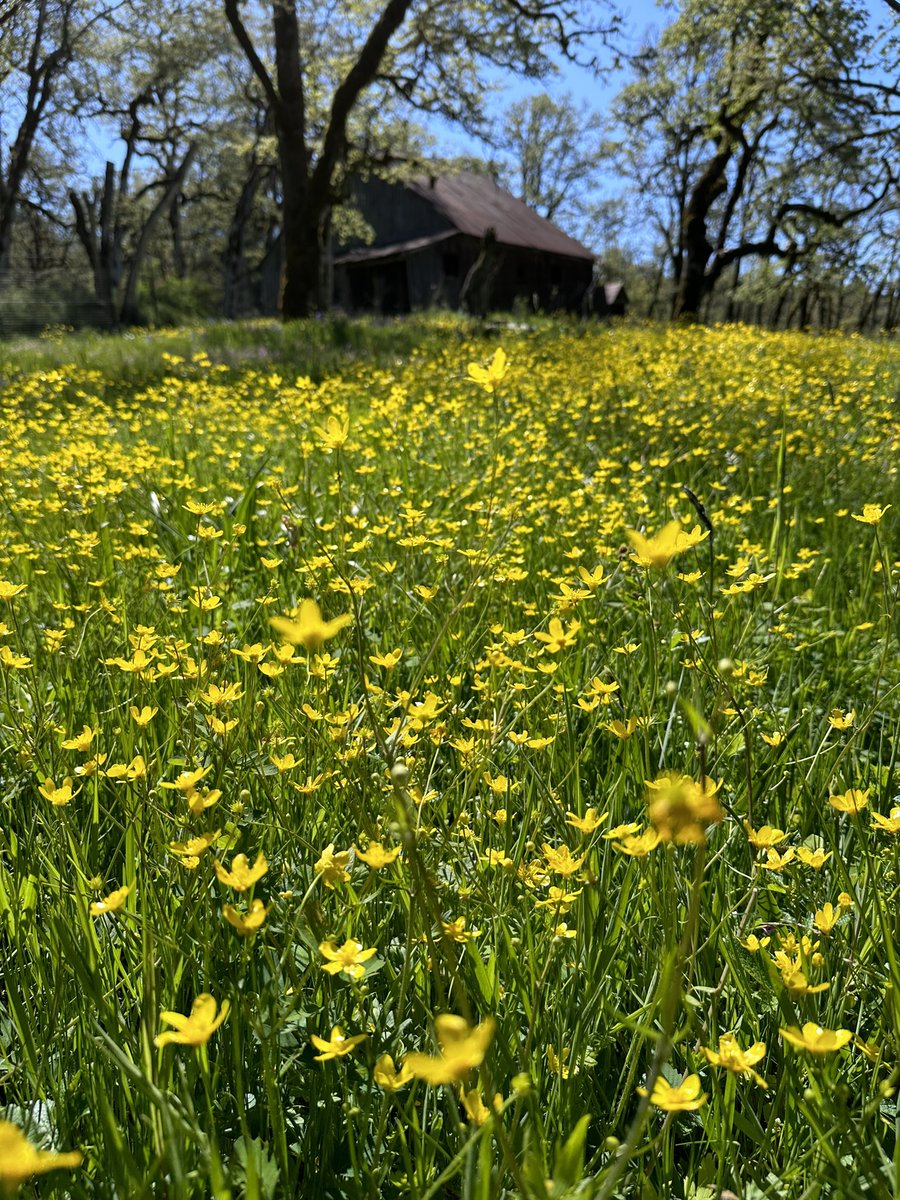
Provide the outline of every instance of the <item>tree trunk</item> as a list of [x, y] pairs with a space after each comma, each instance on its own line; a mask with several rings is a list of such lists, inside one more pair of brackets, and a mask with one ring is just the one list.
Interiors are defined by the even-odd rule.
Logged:
[[741, 264], [739, 258], [735, 263], [725, 320], [730, 323], [735, 321], [738, 306], [737, 295], [740, 283], [740, 270]]
[[727, 188], [726, 170], [733, 151], [731, 136], [722, 133], [716, 152], [709, 161], [689, 196], [682, 218], [680, 248], [683, 255], [681, 269], [673, 301], [672, 318], [693, 322], [697, 320], [701, 304], [709, 289], [706, 271], [713, 249], [707, 235], [707, 222], [714, 203]]
[[309, 185], [305, 169], [285, 148], [284, 137], [279, 137], [283, 194], [281, 243], [283, 255], [283, 267], [280, 304], [282, 318], [287, 321], [308, 317], [320, 305], [321, 248], [319, 230], [324, 215], [311, 200]]
[[264, 176], [265, 168], [258, 162], [254, 160], [246, 177], [236, 204], [229, 228], [225, 256], [223, 294], [223, 312], [226, 318], [233, 319], [247, 312], [249, 308], [248, 281], [248, 271], [245, 256], [245, 239], [247, 226], [251, 217], [255, 198]]
[[130, 263], [119, 314], [122, 324], [137, 324], [136, 292], [138, 279], [156, 225], [163, 214], [176, 199], [189, 170], [197, 149], [195, 142], [189, 148], [175, 175], [171, 178], [162, 196], [147, 218], [141, 231]]
[[898, 301], [900, 301], [900, 293], [896, 289], [891, 291], [882, 327], [887, 332], [892, 332], [896, 326], [898, 313]]
[[91, 265], [95, 297], [99, 306], [101, 324], [110, 327], [116, 323], [116, 306], [115, 299], [121, 276], [121, 248], [113, 227], [113, 217], [116, 205], [115, 165], [107, 162], [101, 196], [79, 195], [72, 190], [69, 194], [75, 217], [76, 232]]
[[187, 273], [182, 230], [181, 210], [183, 201], [183, 197], [179, 194], [175, 199], [169, 210], [169, 223], [172, 237], [173, 267], [175, 276], [179, 279], [184, 279]]

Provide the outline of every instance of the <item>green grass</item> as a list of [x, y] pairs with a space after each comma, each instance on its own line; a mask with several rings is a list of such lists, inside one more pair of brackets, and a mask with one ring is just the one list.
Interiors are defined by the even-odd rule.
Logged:
[[[898, 352], [892, 343], [731, 330], [586, 329], [549, 322], [499, 337], [511, 367], [492, 394], [468, 377], [469, 362], [488, 363], [497, 347], [452, 318], [405, 323], [217, 326], [128, 338], [86, 336], [5, 350], [0, 365], [0, 578], [25, 589], [0, 602], [0, 1109], [38, 1147], [82, 1151], [82, 1167], [34, 1176], [22, 1195], [85, 1197], [604, 1197], [884, 1197], [897, 1190], [898, 838], [871, 825], [898, 805]], [[375, 1080], [381, 1056], [435, 1051], [435, 1016], [496, 1022], [489, 1049], [451, 1084], [415, 1079], [393, 1093]], [[694, 844], [663, 843], [636, 857], [622, 824], [648, 830], [647, 784], [668, 770], [696, 782], [663, 788], [675, 803], [698, 804], [699, 780], [716, 781], [721, 812]], [[705, 532], [685, 488], [698, 496], [714, 533], [656, 570], [634, 563], [628, 531], [658, 532], [672, 516]], [[270, 621], [309, 597], [350, 622], [309, 653], [298, 643], [291, 661]], [[203, 992], [231, 1009], [205, 1045], [156, 1047], [164, 1010], [185, 1014]], [[706, 1102], [694, 1111], [664, 1113], [636, 1089], [697, 1074]], [[766, 1048], [755, 1068], [769, 1086], [707, 1062], [726, 1032]], [[795, 1049], [780, 1031], [810, 1022], [854, 1034], [843, 1050], [817, 1056]], [[217, 877], [238, 853], [266, 856], [268, 871], [242, 896]], [[374, 947], [360, 978], [326, 972], [322, 944]], [[323, 860], [378, 841], [400, 855], [378, 871], [348, 853], [329, 877]], [[366, 1038], [344, 1057], [315, 1061], [334, 1026]], [[222, 910], [249, 912], [251, 897], [269, 910], [258, 932], [242, 938]], [[778, 871], [749, 840], [747, 826], [777, 826]], [[129, 884], [118, 912], [91, 916], [91, 904]], [[867, 808], [842, 814], [828, 800], [866, 789]], [[187, 865], [176, 843], [216, 835]], [[877, 525], [855, 520], [866, 504], [891, 505]], [[203, 767], [193, 792], [161, 786]], [[64, 748], [88, 724], [90, 746]], [[157, 709], [142, 726], [130, 710]], [[813, 867], [797, 851], [828, 855]]]

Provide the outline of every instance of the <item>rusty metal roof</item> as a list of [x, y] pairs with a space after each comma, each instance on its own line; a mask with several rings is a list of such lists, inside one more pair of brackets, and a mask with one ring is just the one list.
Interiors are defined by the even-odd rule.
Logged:
[[452, 175], [420, 178], [406, 184], [410, 191], [433, 205], [460, 232], [480, 239], [489, 227], [493, 227], [500, 244], [529, 248], [572, 258], [594, 261], [594, 254], [525, 204], [500, 188], [488, 177], [468, 171]]

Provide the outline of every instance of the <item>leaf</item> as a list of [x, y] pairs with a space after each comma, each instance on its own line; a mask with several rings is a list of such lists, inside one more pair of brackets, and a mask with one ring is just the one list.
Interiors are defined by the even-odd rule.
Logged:
[[584, 1114], [580, 1119], [562, 1147], [557, 1150], [554, 1166], [554, 1183], [564, 1188], [570, 1188], [580, 1181], [584, 1172], [584, 1156], [586, 1134], [591, 1118], [590, 1114]]
[[274, 1200], [280, 1173], [276, 1160], [260, 1138], [249, 1140], [245, 1139], [236, 1143], [234, 1149], [234, 1161], [232, 1167], [235, 1182], [246, 1187], [249, 1196], [248, 1172], [251, 1177], [255, 1175], [257, 1190], [255, 1194], [262, 1200]]

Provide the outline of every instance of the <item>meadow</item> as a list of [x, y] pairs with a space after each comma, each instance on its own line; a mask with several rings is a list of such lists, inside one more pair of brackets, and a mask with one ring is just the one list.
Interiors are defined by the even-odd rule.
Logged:
[[728, 329], [586, 328], [549, 322], [481, 337], [459, 320], [437, 317], [398, 329], [345, 325], [167, 331], [141, 338], [62, 338], [0, 354], [0, 1195], [85, 1198], [293, 1197], [758, 1199], [894, 1196], [899, 1185], [900, 889], [900, 612], [900, 351], [895, 342]]

